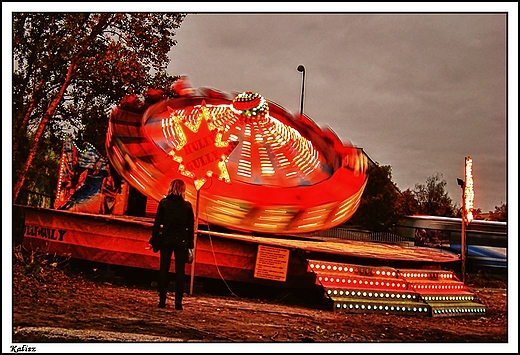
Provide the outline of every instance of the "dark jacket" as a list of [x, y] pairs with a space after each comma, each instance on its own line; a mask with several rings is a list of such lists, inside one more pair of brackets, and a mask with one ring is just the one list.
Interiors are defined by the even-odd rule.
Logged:
[[190, 249], [194, 247], [194, 214], [192, 206], [190, 202], [184, 200], [182, 196], [174, 195], [169, 195], [159, 202], [152, 231], [152, 237], [149, 241], [155, 251], [164, 247], [179, 247], [184, 246]]

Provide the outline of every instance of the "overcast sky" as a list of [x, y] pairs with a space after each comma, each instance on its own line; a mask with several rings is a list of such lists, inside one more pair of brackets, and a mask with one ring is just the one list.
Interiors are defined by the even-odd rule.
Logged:
[[[177, 44], [171, 51], [170, 74], [186, 74], [194, 87], [209, 87], [228, 92], [254, 91], [294, 113], [299, 112], [303, 75], [296, 70], [300, 64], [305, 66], [304, 113], [321, 126], [328, 126], [343, 140], [363, 149], [378, 164], [392, 166], [392, 179], [402, 191], [426, 183], [427, 178], [439, 172], [447, 183], [446, 189], [455, 204], [461, 205], [461, 189], [457, 184], [457, 178], [463, 178], [465, 156], [473, 159], [475, 207], [487, 212], [508, 201], [507, 195], [516, 196], [518, 181], [517, 169], [518, 73], [518, 3], [474, 3], [447, 7], [418, 5], [414, 3], [385, 3], [353, 5], [346, 3], [300, 3], [294, 14], [292, 3], [218, 3], [153, 3], [129, 4], [128, 11], [170, 11], [189, 12], [176, 35]], [[32, 11], [123, 11], [119, 3], [80, 3], [55, 4], [33, 3]], [[24, 11], [27, 5], [20, 3], [4, 3], [7, 10]], [[508, 170], [514, 184], [507, 185]]]
[[508, 127], [507, 112], [507, 17], [505, 13], [372, 14], [350, 13], [270, 14], [248, 13], [190, 13], [177, 31], [177, 44], [171, 51], [170, 74], [186, 74], [194, 87], [210, 87], [229, 92], [254, 91], [295, 113], [299, 112], [303, 75], [296, 69], [301, 63], [305, 68], [304, 113], [321, 126], [329, 126], [342, 139], [362, 148], [378, 164], [391, 166], [393, 180], [402, 191], [426, 183], [427, 178], [439, 172], [447, 183], [446, 189], [453, 201], [461, 205], [461, 190], [456, 178], [464, 178], [464, 161], [468, 155], [473, 161], [475, 200], [474, 206], [487, 212], [507, 201], [507, 131], [517, 126], [517, 114]]

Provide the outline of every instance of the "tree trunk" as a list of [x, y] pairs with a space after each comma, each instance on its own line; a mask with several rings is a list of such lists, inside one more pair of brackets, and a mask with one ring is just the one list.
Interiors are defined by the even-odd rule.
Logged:
[[85, 41], [83, 45], [76, 55], [72, 58], [65, 80], [58, 93], [51, 102], [47, 108], [37, 129], [34, 135], [34, 139], [26, 161], [14, 186], [13, 193], [13, 203], [15, 203], [25, 182], [26, 176], [31, 166], [39, 146], [40, 139], [50, 119], [53, 115], [56, 108], [62, 99], [66, 89], [70, 83], [77, 68], [77, 63], [81, 57], [94, 40], [109, 24], [115, 17], [111, 14], [103, 14], [97, 24], [94, 28], [90, 35]]
[[70, 82], [77, 67], [75, 62], [71, 62], [65, 80], [56, 96], [49, 105], [34, 135], [34, 139], [26, 161], [20, 175], [15, 183], [14, 188], [13, 203], [15, 203], [24, 184], [26, 175], [39, 147], [39, 142], [48, 122], [54, 113], [55, 110], [62, 98], [66, 89]]

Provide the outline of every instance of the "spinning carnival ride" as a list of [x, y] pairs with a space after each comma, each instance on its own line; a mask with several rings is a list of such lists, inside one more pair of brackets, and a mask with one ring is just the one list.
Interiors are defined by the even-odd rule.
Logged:
[[296, 116], [252, 91], [231, 95], [209, 88], [187, 89], [178, 98], [161, 100], [144, 109], [128, 97], [112, 112], [106, 139], [107, 155], [114, 169], [130, 184], [150, 199], [158, 201], [166, 195], [169, 184], [175, 178], [183, 178], [187, 183], [186, 199], [196, 206], [200, 219], [208, 223], [240, 231], [280, 234], [301, 234], [332, 228], [348, 220], [358, 208], [367, 179], [366, 172], [367, 160], [362, 150], [343, 143], [329, 128], [321, 129], [305, 115]]
[[[446, 250], [350, 240], [313, 238], [313, 233], [332, 228], [347, 221], [358, 208], [367, 180], [367, 159], [362, 150], [344, 143], [328, 128], [321, 129], [306, 116], [292, 114], [253, 91], [231, 95], [208, 88], [184, 88], [175, 99], [163, 99], [159, 90], [153, 95], [148, 92], [144, 104], [135, 96], [127, 96], [111, 114], [106, 139], [107, 160], [87, 142], [80, 147], [72, 142], [64, 142], [54, 210], [22, 206], [25, 226], [22, 245], [29, 250], [110, 264], [158, 270], [160, 258], [148, 246], [152, 223], [150, 219], [132, 218], [129, 208], [133, 203], [130, 198], [129, 185], [146, 196], [146, 210], [155, 213], [157, 202], [165, 196], [172, 179], [181, 178], [187, 182], [187, 199], [196, 209], [198, 221], [245, 233], [224, 233], [207, 230], [196, 234], [195, 257], [188, 271], [191, 277], [190, 290], [192, 294], [194, 276], [200, 277], [304, 289], [318, 286], [336, 310], [348, 312], [368, 312], [441, 316], [483, 314], [486, 308], [450, 271], [432, 270], [433, 266], [458, 262], [458, 255]], [[291, 235], [300, 235], [308, 238], [285, 238]]]
[[[208, 230], [197, 230], [194, 263], [185, 265], [191, 277], [190, 294], [195, 276], [302, 289], [318, 286], [334, 304], [334, 309], [352, 312], [389, 312], [427, 314], [438, 316], [481, 313], [486, 310], [452, 273], [431, 268], [460, 262], [458, 255], [448, 250], [337, 238], [315, 238], [316, 232], [333, 228], [347, 221], [358, 209], [367, 180], [367, 159], [362, 150], [344, 143], [328, 128], [321, 129], [305, 115], [293, 115], [255, 92], [245, 92], [232, 95], [207, 88], [176, 90], [179, 97], [164, 100], [160, 91], [148, 91], [142, 103], [135, 94], [124, 98], [111, 114], [106, 139], [106, 159], [88, 143], [78, 146], [72, 142], [64, 142], [54, 210], [22, 206], [25, 226], [22, 245], [29, 250], [104, 263], [155, 270], [159, 268], [159, 256], [149, 248], [152, 220], [130, 212], [130, 207], [140, 204], [133, 200], [129, 187], [133, 187], [146, 197], [146, 217], [151, 217], [173, 179], [180, 178], [187, 182], [187, 199], [194, 206], [199, 222], [208, 223]], [[220, 226], [238, 233], [210, 231], [210, 227]]]

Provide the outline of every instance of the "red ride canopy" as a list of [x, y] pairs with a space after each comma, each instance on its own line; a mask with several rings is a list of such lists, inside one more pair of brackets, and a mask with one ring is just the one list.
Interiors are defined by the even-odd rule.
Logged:
[[107, 153], [114, 167], [128, 182], [147, 196], [156, 200], [163, 198], [172, 179], [185, 177], [188, 183], [187, 199], [195, 205], [197, 189], [199, 189], [199, 217], [209, 223], [241, 231], [286, 234], [308, 233], [331, 228], [348, 220], [358, 207], [366, 181], [366, 158], [361, 150], [343, 142], [329, 129], [321, 129], [306, 116], [294, 116], [281, 107], [252, 92], [245, 92], [234, 96], [211, 89], [203, 88], [182, 97], [161, 101], [151, 106], [143, 113], [121, 105], [112, 114], [107, 135]]

